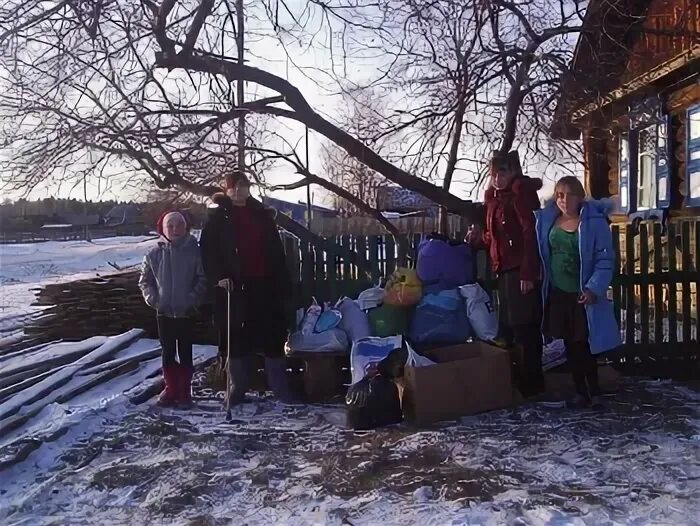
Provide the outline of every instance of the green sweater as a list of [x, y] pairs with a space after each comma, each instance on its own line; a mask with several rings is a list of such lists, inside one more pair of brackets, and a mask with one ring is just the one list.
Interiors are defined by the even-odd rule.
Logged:
[[580, 292], [580, 258], [578, 242], [578, 232], [568, 232], [557, 226], [553, 226], [549, 233], [549, 241], [551, 253], [550, 268], [551, 284], [562, 291], [571, 293]]

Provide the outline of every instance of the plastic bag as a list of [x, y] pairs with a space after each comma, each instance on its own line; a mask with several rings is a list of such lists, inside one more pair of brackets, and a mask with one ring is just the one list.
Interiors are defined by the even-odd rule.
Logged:
[[378, 363], [389, 355], [392, 350], [401, 348], [403, 343], [403, 336], [390, 336], [392, 337], [380, 338], [372, 337], [361, 339], [353, 343], [351, 351], [351, 356], [350, 360], [351, 366], [352, 383], [354, 384], [362, 380], [372, 368], [376, 368]]
[[420, 300], [422, 296], [422, 285], [415, 270], [406, 268], [400, 268], [393, 272], [385, 287], [384, 303], [389, 305], [405, 307], [416, 305]]
[[465, 307], [467, 316], [476, 336], [480, 339], [486, 341], [492, 341], [497, 338], [499, 326], [497, 315], [491, 299], [486, 291], [478, 284], [471, 284], [460, 287], [460, 293], [465, 300]]
[[304, 335], [309, 335], [313, 333], [317, 322], [322, 312], [322, 307], [318, 305], [315, 299], [314, 299], [312, 304], [307, 310], [301, 323], [300, 332]]
[[359, 293], [357, 302], [362, 310], [368, 310], [376, 308], [380, 306], [384, 303], [385, 289], [378, 285]]
[[320, 333], [303, 334], [300, 330], [291, 334], [285, 347], [285, 351], [287, 355], [306, 352], [347, 352], [349, 347], [347, 336], [343, 330], [336, 328]]
[[466, 342], [472, 335], [472, 329], [468, 320], [461, 296], [457, 290], [450, 290], [436, 294], [432, 294], [424, 297], [416, 308], [409, 333], [412, 341], [416, 343], [443, 343], [448, 344]]
[[357, 430], [367, 430], [388, 425], [400, 423], [403, 419], [403, 414], [398, 389], [392, 380], [381, 375], [370, 378], [366, 378], [350, 387], [346, 396], [347, 407], [346, 412], [347, 423], [350, 428]]
[[547, 371], [563, 364], [567, 361], [564, 341], [560, 339], [553, 341], [547, 345], [545, 345], [543, 350], [542, 367], [543, 371]]
[[346, 332], [348, 339], [352, 342], [371, 336], [369, 320], [367, 314], [362, 310], [357, 302], [349, 298], [345, 297], [340, 299], [336, 305], [342, 316], [340, 323], [340, 328]]
[[474, 281], [473, 270], [473, 255], [471, 247], [462, 242], [458, 242], [445, 237], [434, 234], [421, 242], [419, 246], [417, 262], [417, 275], [423, 283], [423, 293], [432, 293], [455, 288]]
[[329, 304], [326, 304], [324, 309], [316, 321], [314, 328], [314, 333], [321, 333], [335, 328], [339, 326], [342, 320], [342, 314], [339, 310], [331, 308]]

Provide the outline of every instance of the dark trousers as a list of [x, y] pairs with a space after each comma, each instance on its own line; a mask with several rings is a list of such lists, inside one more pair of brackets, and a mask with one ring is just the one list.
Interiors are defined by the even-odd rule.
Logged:
[[600, 395], [600, 390], [597, 369], [597, 362], [591, 353], [588, 341], [588, 322], [585, 307], [579, 303], [579, 293], [562, 291], [555, 287], [551, 287], [548, 294], [546, 317], [547, 332], [553, 337], [564, 340], [568, 363], [572, 374], [577, 394], [586, 397]]
[[171, 318], [163, 316], [158, 316], [157, 320], [159, 335], [162, 351], [162, 363], [164, 368], [174, 365], [176, 362], [187, 368], [193, 368], [193, 362], [192, 350], [193, 344], [193, 321], [188, 318]]
[[287, 337], [287, 324], [283, 298], [281, 298], [273, 280], [256, 279], [245, 281], [242, 291], [231, 292], [230, 312], [228, 301], [228, 293], [220, 287], [215, 290], [215, 304], [214, 321], [218, 335], [220, 360], [225, 362], [230, 340], [230, 353], [232, 358], [241, 358], [263, 353], [267, 358], [280, 358], [284, 356], [284, 347]]
[[532, 396], [543, 391], [545, 387], [542, 366], [543, 340], [542, 335], [542, 306], [540, 285], [536, 284], [535, 288], [527, 294], [523, 295], [520, 289], [520, 282], [519, 269], [514, 269], [498, 274], [499, 323], [501, 336], [510, 344], [516, 343], [523, 349], [523, 361], [519, 381], [519, 388], [524, 396]]
[[580, 341], [574, 342], [565, 340], [566, 354], [572, 373], [577, 394], [587, 397], [592, 396], [599, 396], [601, 393], [599, 383], [597, 367], [597, 362], [591, 353], [589, 345], [586, 341]]

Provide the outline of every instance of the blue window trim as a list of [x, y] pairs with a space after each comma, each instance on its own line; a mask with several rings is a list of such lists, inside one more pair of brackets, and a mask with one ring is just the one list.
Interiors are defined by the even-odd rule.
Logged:
[[[670, 189], [674, 165], [673, 161], [672, 142], [671, 129], [672, 131], [672, 124], [670, 116], [666, 115], [663, 120], [659, 125], [664, 127], [664, 141], [665, 151], [661, 152], [658, 147], [659, 138], [657, 134], [656, 182], [657, 192], [657, 207], [661, 209], [670, 207], [671, 194]], [[663, 195], [660, 192], [660, 180], [666, 178], [665, 191]], [[662, 167], [659, 163], [661, 159], [660, 153], [665, 157], [666, 164]]]
[[[618, 159], [620, 204], [620, 211], [631, 218], [640, 217], [647, 219], [665, 216], [663, 211], [670, 207], [671, 195], [671, 184], [673, 171], [672, 130], [672, 124], [670, 115], [663, 115], [660, 119], [650, 120], [642, 120], [630, 125], [629, 130], [619, 136], [619, 144], [621, 145], [623, 139], [627, 139], [628, 147], [627, 174], [627, 180], [623, 181], [619, 155]], [[648, 210], [639, 210], [637, 200], [639, 160], [639, 132], [649, 126], [657, 125], [656, 197], [656, 206]], [[665, 156], [667, 161], [665, 167], [659, 167], [658, 135], [658, 126], [665, 126]], [[666, 195], [659, 195], [659, 179], [666, 177]], [[628, 196], [628, 206], [623, 207], [621, 198], [622, 188], [626, 185]], [[700, 198], [697, 198], [698, 206], [700, 206]], [[700, 104], [697, 109], [700, 111]]]
[[690, 135], [691, 117], [695, 115], [700, 115], [700, 104], [697, 104], [687, 109], [686, 116], [686, 131], [685, 158], [686, 162], [685, 173], [686, 195], [685, 204], [691, 207], [700, 207], [700, 196], [693, 198], [691, 196], [691, 173], [695, 171], [700, 171], [700, 159], [691, 160], [691, 153], [700, 152], [700, 138], [691, 140]]

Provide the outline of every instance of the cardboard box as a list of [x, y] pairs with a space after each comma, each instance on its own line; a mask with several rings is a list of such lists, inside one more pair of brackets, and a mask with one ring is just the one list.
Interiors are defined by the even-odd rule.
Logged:
[[400, 391], [405, 419], [419, 425], [458, 418], [462, 416], [509, 407], [513, 402], [513, 393], [511, 381], [511, 362], [508, 351], [480, 342], [476, 342], [432, 350], [424, 354], [437, 363], [431, 366], [406, 367]]

